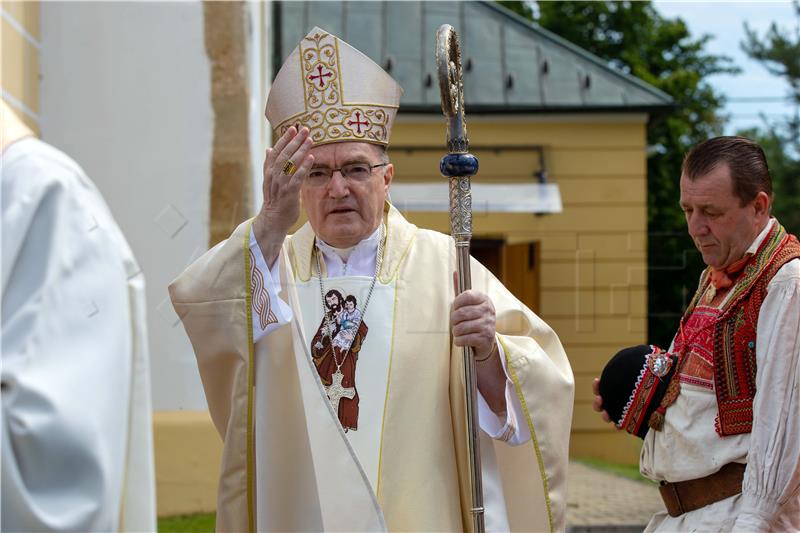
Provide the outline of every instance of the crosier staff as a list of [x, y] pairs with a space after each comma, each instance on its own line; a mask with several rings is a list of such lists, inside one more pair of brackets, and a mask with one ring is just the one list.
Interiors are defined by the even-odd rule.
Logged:
[[[443, 176], [449, 178], [451, 234], [455, 240], [458, 278], [457, 295], [471, 288], [470, 258], [469, 250], [472, 233], [472, 206], [470, 186], [470, 177], [478, 171], [478, 159], [468, 153], [469, 145], [464, 114], [462, 71], [458, 37], [452, 26], [446, 24], [437, 29], [436, 56], [442, 110], [447, 120], [447, 143], [448, 153], [440, 160], [440, 170]], [[477, 380], [472, 348], [463, 347], [466, 394], [467, 420], [471, 491], [471, 513], [473, 520], [473, 532], [484, 533], [484, 515], [479, 436], [480, 430], [477, 405]]]

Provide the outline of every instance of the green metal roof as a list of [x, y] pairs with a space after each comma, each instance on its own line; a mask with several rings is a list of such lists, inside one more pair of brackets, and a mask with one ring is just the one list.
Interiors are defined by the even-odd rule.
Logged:
[[467, 109], [474, 112], [647, 111], [672, 107], [674, 103], [670, 96], [639, 79], [616, 70], [594, 55], [492, 2], [356, 1], [344, 2], [314, 1], [310, 2], [275, 2], [274, 43], [276, 73], [283, 60], [315, 25], [340, 37], [384, 67], [405, 89], [400, 111], [439, 111], [439, 94], [435, 62], [435, 33], [441, 24], [452, 24], [461, 39]]

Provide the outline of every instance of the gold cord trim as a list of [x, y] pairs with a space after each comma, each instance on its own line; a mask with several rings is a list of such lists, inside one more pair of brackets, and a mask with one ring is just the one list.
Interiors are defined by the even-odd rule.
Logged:
[[533, 445], [539, 468], [543, 486], [549, 527], [551, 533], [555, 531], [550, 497], [549, 492], [549, 485], [540, 448], [531, 416], [526, 402], [522, 393], [520, 384], [518, 378], [509, 358], [509, 352], [503, 341], [501, 336], [498, 335], [497, 338], [503, 348], [506, 360], [506, 367], [510, 374], [517, 395], [524, 412], [531, 435], [531, 441]]
[[247, 487], [246, 494], [247, 500], [248, 528], [250, 533], [255, 533], [254, 496], [253, 492], [254, 474], [253, 469], [254, 447], [253, 414], [254, 368], [254, 352], [251, 284], [250, 275], [250, 236], [252, 229], [252, 219], [243, 239], [244, 272], [246, 293], [245, 297], [248, 352], [247, 381], [247, 422], [246, 471]]

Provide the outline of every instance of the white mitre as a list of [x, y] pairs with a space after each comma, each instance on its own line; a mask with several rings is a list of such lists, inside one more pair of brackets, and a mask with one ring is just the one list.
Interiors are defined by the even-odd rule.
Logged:
[[334, 35], [315, 27], [300, 43], [284, 62], [272, 85], [266, 105], [266, 116], [278, 138], [291, 126], [309, 128], [314, 145], [348, 141], [360, 141], [387, 146], [402, 92], [400, 85], [378, 65], [365, 55]]

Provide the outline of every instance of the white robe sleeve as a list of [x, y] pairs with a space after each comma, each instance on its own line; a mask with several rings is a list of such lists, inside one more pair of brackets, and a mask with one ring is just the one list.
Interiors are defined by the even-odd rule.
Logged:
[[[2, 462], [2, 508], [0, 529], [4, 531], [109, 531], [119, 529], [127, 456], [140, 450], [127, 450], [133, 373], [138, 373], [131, 355], [139, 342], [132, 326], [128, 276], [120, 254], [117, 230], [96, 190], [78, 170], [64, 161], [11, 156], [11, 147], [5, 151], [2, 173]], [[155, 527], [154, 513], [138, 523]], [[153, 446], [150, 440], [136, 445]]]
[[789, 262], [780, 269], [768, 286], [768, 294], [761, 307], [758, 321], [756, 393], [753, 408], [753, 423], [748, 460], [743, 483], [743, 506], [734, 526], [733, 531], [770, 531], [769, 521], [778, 514], [779, 508], [791, 498], [796, 498], [800, 487], [800, 385], [800, 262], [796, 259]]
[[279, 269], [280, 261], [276, 260], [271, 270], [267, 265], [266, 261], [255, 237], [254, 232], [251, 227], [249, 244], [251, 261], [251, 270], [250, 274], [252, 294], [253, 332], [253, 342], [256, 343], [267, 334], [290, 321], [292, 317], [291, 307], [278, 296], [281, 290]]
[[494, 413], [488, 405], [482, 394], [478, 391], [478, 406], [479, 424], [482, 430], [493, 439], [503, 441], [514, 446], [526, 443], [530, 440], [531, 436], [521, 404], [515, 391], [513, 383], [508, 374], [505, 353], [500, 343], [496, 341], [499, 356], [506, 376], [505, 395], [507, 410], [505, 420]]

